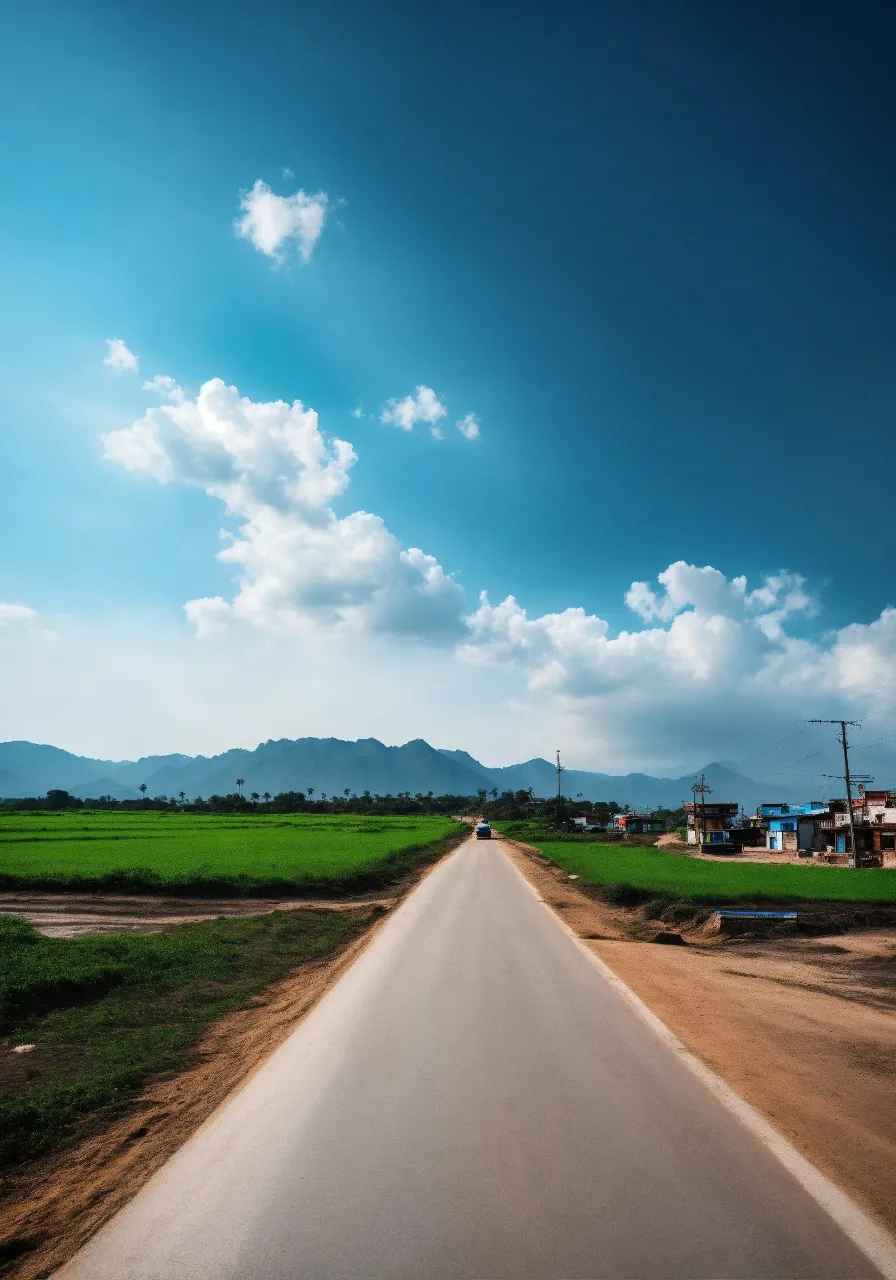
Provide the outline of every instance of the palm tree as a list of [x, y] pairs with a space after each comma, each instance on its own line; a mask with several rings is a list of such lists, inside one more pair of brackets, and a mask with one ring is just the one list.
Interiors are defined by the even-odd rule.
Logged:
[[245, 781], [241, 776], [236, 779], [236, 783], [240, 797], [242, 797], [242, 787]]
[[313, 799], [314, 794], [315, 790], [313, 787], [307, 787], [307, 793], [309, 798]]
[[147, 784], [144, 782], [139, 785], [138, 789], [141, 793], [143, 799], [145, 799], [145, 794], [147, 790]]
[[251, 794], [251, 798], [253, 802], [257, 804], [260, 797], [258, 791], [253, 791]]
[[263, 798], [266, 803], [269, 803], [271, 799], [271, 793], [265, 792], [263, 794]]
[[185, 797], [186, 793], [182, 790], [179, 794], [181, 802], [182, 806], [183, 805], [185, 801]]

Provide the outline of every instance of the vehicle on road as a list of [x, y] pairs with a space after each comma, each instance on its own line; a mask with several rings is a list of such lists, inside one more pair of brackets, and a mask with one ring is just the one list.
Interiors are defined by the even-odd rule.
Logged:
[[485, 821], [481, 821], [476, 824], [476, 839], [489, 839], [491, 836], [491, 829], [489, 823]]

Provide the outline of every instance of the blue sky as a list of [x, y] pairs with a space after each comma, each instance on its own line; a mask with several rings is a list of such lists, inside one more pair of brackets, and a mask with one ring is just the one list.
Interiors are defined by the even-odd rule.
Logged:
[[[58, 639], [67, 676], [84, 696], [67, 720], [24, 696], [10, 736], [49, 737], [80, 750], [211, 749], [280, 732], [326, 732], [330, 703], [302, 688], [285, 716], [282, 700], [196, 708], [188, 730], [179, 711], [126, 726], [113, 699], [99, 710], [74, 628], [104, 654], [133, 626], [151, 656], [171, 647], [163, 688], [197, 659], [182, 608], [189, 599], [234, 598], [233, 566], [216, 561], [221, 527], [237, 532], [243, 519], [183, 473], [164, 483], [103, 458], [102, 434], [128, 430], [150, 405], [141, 381], [167, 373], [191, 396], [216, 377], [255, 403], [300, 400], [317, 411], [324, 435], [350, 440], [359, 458], [331, 510], [374, 512], [403, 546], [422, 548], [465, 588], [468, 619], [483, 588], [494, 606], [511, 593], [532, 620], [579, 608], [618, 629], [669, 630], [684, 612], [750, 627], [781, 603], [753, 601], [747, 619], [676, 587], [678, 602], [632, 613], [625, 592], [680, 561], [748, 581], [743, 597], [783, 569], [805, 580], [787, 611], [787, 677], [769, 674], [780, 653], [738, 650], [718, 684], [695, 658], [689, 698], [634, 712], [641, 665], [594, 679], [588, 641], [499, 642], [493, 617], [471, 628], [476, 654], [450, 654], [423, 623], [414, 653], [378, 624], [354, 629], [353, 688], [331, 731], [396, 739], [407, 732], [509, 759], [562, 732], [583, 766], [664, 765], [738, 753], [824, 703], [865, 714], [892, 673], [890, 643], [862, 633], [848, 661], [837, 651], [836, 629], [872, 623], [896, 598], [890, 579], [891, 440], [894, 403], [892, 190], [885, 166], [894, 103], [886, 57], [893, 21], [884, 6], [817, 5], [751, 4], [455, 5], [434, 13], [416, 5], [233, 5], [80, 3], [8, 11], [0, 40], [0, 107], [11, 126], [0, 158], [3, 403], [0, 424], [0, 601], [26, 604]], [[290, 241], [276, 261], [233, 232], [241, 195], [260, 179], [278, 195], [327, 193], [326, 222], [306, 264]], [[230, 628], [222, 673], [257, 643], [271, 643], [290, 670], [297, 650], [346, 643], [344, 620], [325, 619], [298, 603], [300, 638]], [[381, 421], [383, 405], [428, 386], [445, 408], [443, 441]], [[383, 647], [381, 680], [418, 662], [425, 696], [400, 698], [400, 714], [367, 702], [375, 646]], [[114, 335], [139, 357], [139, 376], [117, 375], [101, 362]], [[3, 631], [28, 677], [48, 678], [18, 624]], [[468, 442], [453, 423], [473, 412], [482, 435]], [[658, 689], [681, 675], [670, 667], [651, 669]], [[761, 716], [738, 716], [755, 703], [756, 679], [764, 686]], [[446, 681], [455, 712], [428, 686]], [[496, 728], [468, 721], [477, 707]]]

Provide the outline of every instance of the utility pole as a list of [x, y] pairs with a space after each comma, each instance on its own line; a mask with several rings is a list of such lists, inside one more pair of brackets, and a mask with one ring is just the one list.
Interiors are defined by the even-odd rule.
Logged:
[[855, 824], [852, 800], [851, 779], [849, 766], [848, 749], [847, 726], [859, 727], [860, 722], [832, 719], [819, 719], [808, 720], [809, 723], [821, 723], [838, 725], [840, 729], [839, 741], [842, 747], [844, 763], [844, 775], [842, 775], [846, 789], [846, 798], [850, 831], [852, 862], [853, 867], [858, 866], [858, 853], [856, 843]]
[[557, 778], [557, 795], [556, 818], [558, 828], [559, 828], [561, 819], [562, 795], [562, 774], [565, 770], [565, 767], [561, 765], [559, 748], [557, 749], [556, 756], [556, 763], [555, 767]]
[[697, 796], [700, 796], [701, 815], [700, 824], [700, 837], [698, 844], [702, 848], [705, 843], [706, 824], [705, 801], [706, 794], [711, 794], [711, 789], [706, 785], [705, 778], [705, 772], [701, 776], [700, 781], [693, 784], [691, 789], [694, 795], [695, 813], [695, 827], [696, 825], [696, 816]]

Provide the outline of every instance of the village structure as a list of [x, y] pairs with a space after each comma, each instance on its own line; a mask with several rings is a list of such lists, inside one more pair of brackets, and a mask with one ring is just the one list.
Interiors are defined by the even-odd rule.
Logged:
[[[896, 790], [869, 790], [860, 785], [852, 801], [852, 823], [846, 799], [810, 800], [803, 803], [768, 802], [760, 804], [755, 814], [747, 815], [738, 803], [708, 799], [709, 788], [684, 805], [687, 844], [700, 846], [710, 853], [735, 854], [747, 849], [766, 851], [770, 855], [816, 859], [832, 865], [896, 868]], [[609, 825], [598, 824], [593, 813], [573, 813], [570, 824], [584, 833], [612, 833], [620, 837], [657, 835], [669, 831], [669, 821], [656, 813], [623, 811], [615, 815]], [[854, 830], [856, 850], [853, 856], [852, 835]]]
[[[750, 847], [764, 847], [769, 853], [818, 859], [834, 865], [852, 865], [870, 867], [896, 867], [896, 791], [866, 790], [860, 785], [852, 803], [852, 822], [846, 800], [810, 801], [801, 804], [770, 802], [761, 804], [756, 815], [747, 817], [737, 804], [695, 800], [685, 804], [688, 843], [708, 846], [711, 851], [736, 851]], [[852, 846], [852, 830], [855, 834], [855, 858]]]

